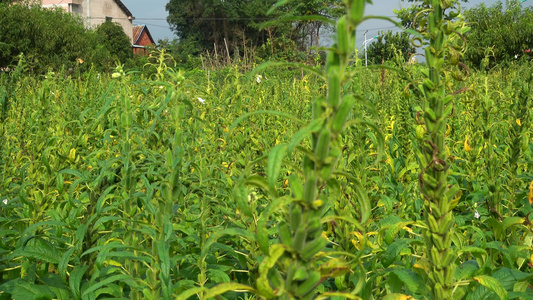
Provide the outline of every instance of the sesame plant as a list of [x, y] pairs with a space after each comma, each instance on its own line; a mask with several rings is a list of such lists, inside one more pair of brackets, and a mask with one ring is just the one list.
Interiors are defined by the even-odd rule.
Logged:
[[413, 41], [425, 47], [426, 65], [407, 65], [399, 61], [363, 68], [354, 46], [357, 25], [373, 16], [364, 16], [365, 0], [343, 1], [345, 15], [336, 21], [321, 19], [335, 28], [334, 44], [328, 48], [324, 64], [303, 65], [269, 62], [250, 72], [234, 64], [218, 70], [177, 70], [166, 52], [154, 52], [148, 64], [140, 70], [130, 70], [119, 64], [108, 74], [89, 68], [78, 76], [62, 70], [34, 77], [26, 73], [28, 63], [21, 54], [18, 65], [0, 75], [0, 299], [491, 299], [530, 299], [533, 292], [533, 229], [531, 222], [533, 198], [533, 163], [532, 100], [530, 63], [478, 71], [462, 65], [467, 26], [452, 2], [427, 0], [414, 25]]

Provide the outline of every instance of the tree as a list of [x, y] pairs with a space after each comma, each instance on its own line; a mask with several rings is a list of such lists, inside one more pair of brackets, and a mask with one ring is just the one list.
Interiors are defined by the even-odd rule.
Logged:
[[244, 41], [248, 41], [255, 45], [260, 45], [266, 42], [266, 31], [258, 29], [258, 24], [277, 16], [266, 16], [266, 12], [276, 0], [252, 0], [248, 1], [228, 0], [200, 0], [196, 1], [184, 0], [170, 0], [166, 7], [169, 14], [167, 20], [181, 43], [186, 44], [189, 49], [196, 49], [196, 54], [203, 50], [216, 48], [221, 54], [227, 45], [229, 51], [233, 52], [235, 48], [242, 47]]
[[467, 36], [467, 50], [465, 54], [465, 58], [472, 66], [485, 68], [499, 62], [517, 58], [525, 54], [525, 51], [533, 46], [533, 8], [529, 7], [522, 7], [521, 3], [517, 0], [509, 0], [504, 11], [501, 1], [490, 7], [481, 4], [469, 10], [465, 11], [464, 15], [471, 29]]
[[267, 13], [278, 0], [200, 0], [196, 1], [184, 0], [170, 0], [166, 7], [169, 14], [167, 20], [183, 47], [191, 50], [195, 49], [194, 54], [216, 47], [219, 53], [223, 53], [227, 46], [232, 53], [237, 49], [242, 49], [244, 43], [250, 43], [255, 46], [260, 46], [279, 37], [289, 38], [294, 41], [302, 48], [308, 45], [318, 45], [320, 29], [324, 26], [322, 22], [310, 20], [300, 21], [271, 23], [265, 28], [260, 27], [266, 22], [286, 17], [313, 15], [319, 15], [331, 18], [337, 17], [341, 13], [342, 0], [316, 0], [290, 1], [267, 16]]
[[74, 66], [82, 60], [90, 62], [94, 58], [102, 56], [96, 54], [95, 36], [85, 28], [81, 19], [60, 9], [44, 9], [39, 6], [31, 6], [15, 4], [0, 4], [0, 53], [0, 67], [5, 67], [16, 63], [19, 55], [23, 54], [31, 70], [38, 73], [46, 71], [50, 68], [57, 69], [64, 67], [69, 68]]
[[95, 31], [98, 36], [98, 40], [101, 46], [102, 46], [107, 50], [109, 54], [107, 64], [111, 63], [115, 63], [117, 61], [123, 62], [123, 63], [132, 58], [133, 54], [132, 49], [132, 44], [129, 37], [126, 34], [123, 29], [118, 23], [112, 22], [104, 22], [97, 27]]
[[392, 31], [388, 31], [384, 32], [380, 32], [374, 42], [370, 43], [367, 47], [367, 56], [370, 64], [379, 64], [383, 61], [390, 61], [398, 57], [405, 61], [409, 60], [410, 56], [416, 51], [415, 47], [412, 45], [409, 34], [405, 32], [397, 33], [392, 34]]
[[[400, 20], [404, 28], [412, 28], [415, 17], [419, 20], [426, 20], [426, 14], [421, 12], [428, 8], [428, 4], [424, 4], [422, 0], [401, 0], [401, 1], [413, 3], [410, 7], [404, 8], [397, 10], [393, 10], [396, 15]], [[455, 0], [450, 2], [450, 6], [448, 9], [456, 10], [459, 6], [459, 2], [468, 2], [468, 0]], [[454, 18], [458, 15], [455, 13], [449, 13], [445, 15], [445, 19], [449, 20]]]

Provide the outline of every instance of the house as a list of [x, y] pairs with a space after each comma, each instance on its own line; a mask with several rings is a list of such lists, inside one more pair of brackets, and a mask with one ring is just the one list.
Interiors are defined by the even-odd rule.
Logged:
[[88, 27], [95, 27], [100, 24], [107, 21], [112, 21], [118, 23], [123, 27], [124, 31], [129, 37], [133, 45], [133, 28], [132, 21], [135, 19], [131, 13], [121, 0], [42, 0], [42, 7], [59, 7], [65, 9], [67, 12], [79, 14], [81, 18], [85, 20]]
[[133, 26], [133, 50], [134, 54], [137, 54], [146, 55], [148, 51], [146, 50], [146, 46], [151, 45], [155, 45], [155, 43], [146, 25], [140, 25], [138, 26]]

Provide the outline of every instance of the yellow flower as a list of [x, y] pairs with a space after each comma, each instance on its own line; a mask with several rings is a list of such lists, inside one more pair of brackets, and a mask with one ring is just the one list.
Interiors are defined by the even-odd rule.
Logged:
[[521, 120], [520, 119], [516, 119], [516, 121], [517, 125], [521, 126]]
[[468, 142], [468, 136], [465, 140], [464, 145], [464, 149], [466, 152], [470, 152], [471, 150], [471, 148]]
[[529, 204], [533, 204], [533, 179], [529, 185], [529, 194], [527, 196], [527, 200], [529, 200]]

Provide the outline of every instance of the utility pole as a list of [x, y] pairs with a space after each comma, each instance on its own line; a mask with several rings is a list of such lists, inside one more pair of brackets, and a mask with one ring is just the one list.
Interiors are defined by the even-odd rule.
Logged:
[[368, 30], [366, 30], [364, 34], [365, 39], [364, 43], [365, 59], [365, 67], [367, 67], [367, 44], [372, 40], [378, 37], [376, 36], [370, 39], [366, 39], [366, 37]]

